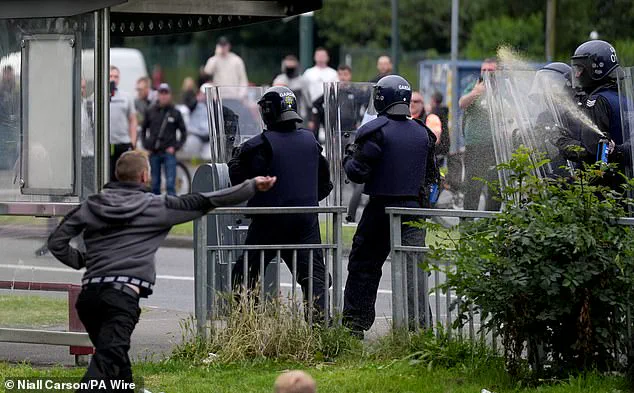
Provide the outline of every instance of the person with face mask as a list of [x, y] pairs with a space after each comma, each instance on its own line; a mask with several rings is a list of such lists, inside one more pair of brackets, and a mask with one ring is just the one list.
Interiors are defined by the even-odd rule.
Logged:
[[306, 118], [308, 110], [306, 96], [305, 81], [301, 72], [301, 68], [298, 60], [295, 55], [288, 55], [282, 60], [281, 73], [276, 76], [272, 83], [273, 86], [282, 86], [290, 88], [297, 98], [299, 113], [302, 118]]

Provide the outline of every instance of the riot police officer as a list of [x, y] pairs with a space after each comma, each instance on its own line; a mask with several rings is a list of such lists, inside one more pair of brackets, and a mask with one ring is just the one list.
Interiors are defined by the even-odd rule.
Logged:
[[529, 96], [541, 110], [535, 122], [535, 132], [538, 149], [546, 154], [550, 161], [550, 175], [557, 177], [566, 177], [571, 175], [572, 164], [569, 160], [578, 160], [577, 153], [568, 148], [572, 145], [580, 146], [579, 123], [571, 112], [576, 106], [572, 84], [572, 68], [567, 64], [559, 62], [553, 62], [542, 67], [535, 75]]
[[[439, 178], [435, 162], [434, 146], [436, 141], [434, 134], [423, 124], [409, 118], [409, 106], [412, 92], [410, 85], [403, 77], [392, 75], [380, 79], [373, 91], [373, 101], [378, 117], [362, 126], [357, 132], [355, 143], [349, 148], [343, 164], [346, 173], [351, 181], [364, 185], [364, 193], [371, 197], [365, 208], [354, 237], [348, 265], [348, 275], [344, 297], [344, 323], [355, 335], [360, 336], [373, 325], [375, 317], [375, 305], [382, 267], [390, 251], [390, 220], [385, 211], [385, 207], [397, 207], [420, 208], [427, 197], [425, 190]], [[425, 295], [422, 282], [428, 275], [416, 267], [414, 272], [408, 263], [408, 307], [410, 324], [423, 322], [426, 310], [422, 306]], [[403, 244], [423, 246], [425, 235], [424, 230], [402, 225]], [[418, 275], [420, 321], [413, 321], [413, 286], [411, 280]], [[416, 218], [403, 218], [404, 223]]]
[[[297, 101], [293, 92], [286, 87], [276, 86], [267, 90], [258, 103], [267, 130], [245, 142], [228, 165], [232, 184], [238, 184], [255, 173], [265, 173], [278, 179], [272, 194], [262, 197], [258, 195], [247, 202], [249, 207], [285, 207], [318, 206], [318, 202], [327, 197], [332, 189], [328, 163], [321, 153], [322, 148], [311, 131], [296, 126], [303, 121], [298, 114]], [[321, 244], [318, 214], [281, 214], [276, 215], [254, 215], [246, 237], [246, 245], [285, 244]], [[313, 250], [313, 302], [319, 312], [326, 310], [324, 293], [327, 288], [324, 261], [321, 250]], [[310, 250], [297, 250], [297, 281], [302, 287], [304, 298], [308, 298], [309, 262]], [[256, 286], [260, 271], [260, 252], [255, 251], [248, 254], [248, 285], [251, 290]], [[232, 278], [234, 289], [243, 284], [243, 258], [233, 268]], [[281, 257], [291, 269], [293, 250], [281, 250]], [[265, 267], [275, 256], [275, 251], [265, 251]]]
[[[600, 142], [605, 139], [610, 140], [610, 153], [608, 157], [608, 162], [618, 163], [620, 170], [624, 169], [626, 145], [623, 136], [619, 95], [616, 80], [619, 64], [616, 52], [612, 45], [602, 40], [592, 40], [584, 43], [576, 49], [571, 59], [572, 73], [572, 85], [586, 96], [579, 102], [596, 128], [586, 125], [582, 125], [580, 133], [580, 143], [586, 150], [583, 160], [597, 162], [597, 153]], [[618, 175], [612, 174], [603, 179], [611, 186], [617, 186], [621, 181]]]

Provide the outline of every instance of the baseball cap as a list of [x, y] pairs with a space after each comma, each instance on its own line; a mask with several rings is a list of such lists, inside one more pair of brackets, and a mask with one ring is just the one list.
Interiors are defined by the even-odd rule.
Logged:
[[160, 87], [157, 89], [159, 92], [165, 92], [170, 93], [171, 91], [171, 90], [170, 86], [166, 83], [162, 83], [158, 86]]
[[226, 36], [222, 36], [218, 38], [217, 44], [222, 46], [231, 44], [230, 43]]

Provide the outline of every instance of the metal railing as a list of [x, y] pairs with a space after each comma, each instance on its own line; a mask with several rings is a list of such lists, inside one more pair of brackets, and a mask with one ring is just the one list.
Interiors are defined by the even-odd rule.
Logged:
[[70, 346], [70, 354], [75, 356], [75, 361], [76, 365], [82, 365], [87, 363], [87, 355], [94, 354], [94, 349], [87, 333], [79, 318], [75, 305], [81, 289], [80, 285], [60, 283], [26, 282], [21, 281], [0, 281], [0, 289], [41, 291], [64, 292], [68, 292], [68, 323], [69, 331], [57, 331], [34, 329], [0, 328], [0, 342], [5, 342], [39, 344], [55, 345], [66, 346]]
[[[402, 239], [402, 226], [406, 223], [402, 218], [406, 217], [408, 221], [435, 217], [470, 218], [491, 218], [498, 212], [483, 211], [437, 209], [385, 208], [390, 217], [392, 260], [392, 315], [394, 328], [401, 328], [406, 327], [413, 314], [417, 322], [421, 313], [418, 296], [418, 287], [422, 286], [425, 296], [422, 302], [424, 309], [431, 311], [432, 317], [428, 311], [424, 313], [425, 326], [437, 328], [436, 333], [440, 334], [441, 330], [450, 337], [457, 333], [460, 337], [464, 336], [463, 327], [459, 326], [456, 332], [453, 328], [454, 319], [458, 313], [452, 306], [453, 301], [460, 309], [460, 296], [448, 288], [442, 294], [440, 287], [445, 281], [445, 273], [454, 267], [449, 261], [426, 261], [435, 268], [420, 283], [417, 275], [413, 277], [414, 291], [407, 291], [407, 269], [414, 270], [430, 250], [426, 245], [404, 245]], [[489, 340], [493, 350], [497, 350], [497, 338], [495, 332], [486, 338], [482, 329], [478, 338], [477, 330], [484, 323], [470, 309], [467, 325], [469, 339], [473, 341], [479, 338], [483, 342]], [[407, 308], [414, 304], [413, 312]], [[413, 295], [414, 299], [408, 298]], [[420, 328], [420, 324], [415, 327]]]
[[[408, 266], [414, 269], [430, 250], [428, 246], [422, 245], [418, 246], [404, 245], [401, 236], [403, 222], [403, 217], [421, 219], [437, 217], [448, 217], [464, 219], [491, 218], [500, 212], [492, 211], [484, 211], [437, 209], [386, 208], [386, 212], [390, 217], [392, 255], [391, 259], [392, 287], [392, 315], [394, 328], [401, 328], [406, 327], [411, 316], [408, 309], [409, 305], [414, 304], [413, 313], [417, 321], [422, 311], [418, 305], [420, 299], [408, 299], [408, 295], [418, 296], [417, 286], [422, 286], [425, 294], [435, 297], [432, 303], [426, 295], [423, 301], [424, 310], [433, 310], [435, 327], [444, 329], [444, 333], [450, 336], [455, 333], [452, 326], [454, 317], [459, 313], [452, 308], [452, 301], [456, 302], [456, 308], [460, 309], [460, 296], [447, 288], [445, 293], [441, 294], [440, 286], [444, 281], [444, 274], [441, 269], [435, 269], [441, 266], [446, 272], [455, 267], [448, 261], [427, 261], [431, 265], [435, 267], [428, 277], [420, 282], [414, 277], [415, 290], [408, 293], [406, 276]], [[478, 339], [477, 329], [484, 321], [479, 320], [479, 315], [474, 315], [472, 308], [468, 314], [467, 326], [469, 339], [474, 340]], [[485, 337], [484, 330], [480, 330], [479, 339], [483, 342], [488, 341], [494, 351], [498, 349], [498, 338], [496, 332], [492, 331], [489, 337]], [[620, 225], [634, 226], [634, 218], [624, 217], [615, 221]], [[429, 313], [425, 313], [425, 326], [429, 326], [432, 321]], [[461, 325], [457, 330], [458, 335], [463, 336], [463, 329]], [[436, 334], [441, 334], [439, 329]]]
[[[221, 208], [213, 210], [206, 216], [196, 221], [195, 256], [195, 316], [199, 332], [203, 335], [208, 320], [214, 321], [220, 317], [225, 308], [221, 294], [234, 292], [232, 280], [236, 263], [242, 258], [242, 288], [249, 288], [249, 253], [259, 253], [258, 289], [260, 299], [266, 296], [277, 297], [282, 293], [282, 255], [290, 256], [291, 261], [284, 261], [289, 268], [291, 277], [290, 290], [290, 301], [295, 305], [297, 300], [298, 258], [298, 253], [308, 252], [308, 282], [305, 286], [304, 305], [308, 322], [313, 323], [315, 300], [313, 295], [314, 271], [313, 257], [315, 252], [321, 252], [324, 260], [324, 302], [326, 309], [322, 311], [325, 324], [333, 316], [340, 315], [343, 308], [342, 253], [343, 249], [341, 232], [345, 207], [293, 207], [261, 208], [239, 207], [237, 208]], [[330, 240], [319, 244], [242, 244], [217, 237], [217, 244], [208, 244], [208, 220], [216, 220], [216, 229], [223, 225], [220, 217], [227, 216], [290, 215], [288, 214], [319, 214], [328, 216], [326, 222], [331, 225], [327, 230]], [[275, 265], [274, 278], [267, 277], [265, 267], [269, 262]], [[246, 227], [237, 225], [228, 229], [235, 231], [246, 231]], [[266, 259], [274, 254], [271, 260]], [[269, 228], [273, 231], [278, 229]]]

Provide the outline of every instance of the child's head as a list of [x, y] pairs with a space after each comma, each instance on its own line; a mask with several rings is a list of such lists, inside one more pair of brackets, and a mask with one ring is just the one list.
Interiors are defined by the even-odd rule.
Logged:
[[316, 384], [313, 378], [305, 372], [296, 370], [285, 373], [279, 376], [276, 381], [274, 386], [275, 388], [275, 393], [316, 393]]

